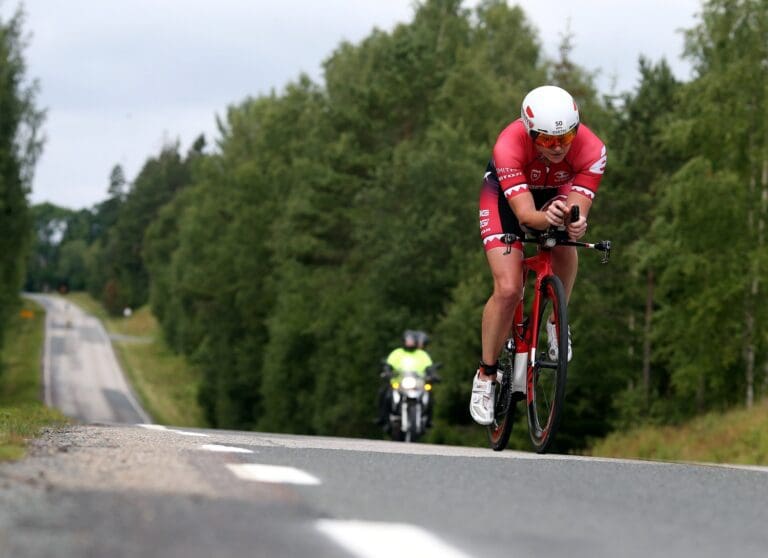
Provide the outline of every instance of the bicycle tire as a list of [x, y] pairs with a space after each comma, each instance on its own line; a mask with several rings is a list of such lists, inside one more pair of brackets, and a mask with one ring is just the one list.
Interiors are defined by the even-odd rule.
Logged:
[[494, 451], [501, 451], [505, 449], [508, 443], [516, 416], [516, 408], [512, 386], [514, 355], [504, 348], [498, 362], [503, 375], [501, 385], [497, 386], [494, 407], [494, 422], [487, 426], [488, 437], [491, 447]]
[[419, 430], [420, 430], [417, 419], [417, 403], [410, 403], [408, 407], [408, 430], [405, 434], [405, 442], [416, 442], [419, 438]]
[[[568, 338], [568, 323], [565, 290], [561, 280], [556, 275], [550, 275], [541, 282], [541, 302], [539, 312], [539, 332], [536, 352], [537, 358], [533, 370], [533, 380], [528, 388], [532, 392], [528, 399], [528, 424], [531, 441], [537, 453], [545, 453], [551, 446], [559, 428], [564, 405], [568, 362], [567, 354]], [[554, 315], [559, 347], [557, 360], [550, 360], [547, 354], [547, 344], [546, 323], [550, 315]]]

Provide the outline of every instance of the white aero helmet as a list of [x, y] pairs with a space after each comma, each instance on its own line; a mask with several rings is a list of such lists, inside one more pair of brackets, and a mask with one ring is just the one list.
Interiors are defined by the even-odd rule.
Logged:
[[579, 112], [573, 97], [565, 90], [556, 86], [547, 85], [538, 87], [530, 91], [523, 100], [521, 111], [521, 116], [527, 132], [534, 138], [540, 134], [559, 136], [575, 130], [579, 123]]

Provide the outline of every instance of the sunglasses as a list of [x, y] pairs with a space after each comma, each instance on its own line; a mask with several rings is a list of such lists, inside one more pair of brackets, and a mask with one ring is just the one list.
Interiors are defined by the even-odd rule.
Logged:
[[559, 146], [564, 148], [570, 145], [575, 138], [577, 132], [578, 126], [562, 135], [553, 135], [531, 131], [531, 136], [535, 144], [541, 147], [549, 149]]

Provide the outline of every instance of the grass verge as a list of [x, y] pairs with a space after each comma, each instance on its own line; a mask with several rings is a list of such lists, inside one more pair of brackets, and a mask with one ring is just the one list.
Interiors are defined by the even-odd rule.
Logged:
[[739, 408], [722, 413], [714, 412], [693, 419], [689, 422], [678, 426], [644, 427], [626, 433], [615, 433], [596, 443], [588, 453], [595, 456], [649, 459], [653, 460], [768, 465], [768, 400], [763, 399], [751, 409]]
[[207, 427], [203, 413], [197, 401], [197, 394], [201, 376], [182, 356], [174, 353], [168, 346], [163, 338], [161, 329], [148, 307], [142, 307], [127, 317], [113, 317], [108, 315], [101, 305], [86, 293], [77, 292], [66, 295], [67, 299], [89, 313], [100, 319], [113, 339], [112, 343], [121, 366], [145, 409], [152, 417], [155, 422], [165, 425]]
[[26, 440], [38, 436], [44, 427], [69, 423], [68, 419], [56, 410], [46, 407], [41, 401], [41, 369], [44, 335], [44, 310], [32, 301], [23, 298], [21, 311], [10, 320], [3, 346], [0, 371], [0, 461], [18, 459], [24, 456]]

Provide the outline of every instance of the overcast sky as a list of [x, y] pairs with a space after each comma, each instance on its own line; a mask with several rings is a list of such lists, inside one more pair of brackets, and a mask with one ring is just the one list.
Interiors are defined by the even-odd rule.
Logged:
[[[156, 154], [164, 143], [178, 139], [184, 151], [201, 132], [210, 140], [216, 136], [215, 117], [243, 98], [280, 90], [303, 71], [319, 83], [322, 79], [321, 64], [343, 39], [357, 44], [376, 27], [387, 31], [413, 17], [413, 0], [136, 0], [22, 0], [27, 14], [25, 29], [31, 35], [26, 54], [29, 77], [40, 81], [39, 106], [47, 110], [44, 152], [36, 168], [31, 202], [47, 201], [70, 208], [89, 207], [105, 199], [109, 174], [114, 164], [121, 164], [131, 182], [148, 157]], [[632, 90], [637, 82], [637, 59], [642, 54], [656, 62], [664, 56], [679, 79], [689, 79], [690, 65], [681, 59], [683, 37], [679, 30], [695, 26], [700, 0], [508, 0], [521, 6], [537, 29], [547, 55], [554, 57], [563, 34], [569, 27], [575, 38], [573, 60], [589, 70], [601, 70], [598, 84], [603, 93]], [[6, 20], [19, 4], [19, 0], [0, 0], [0, 14]]]

